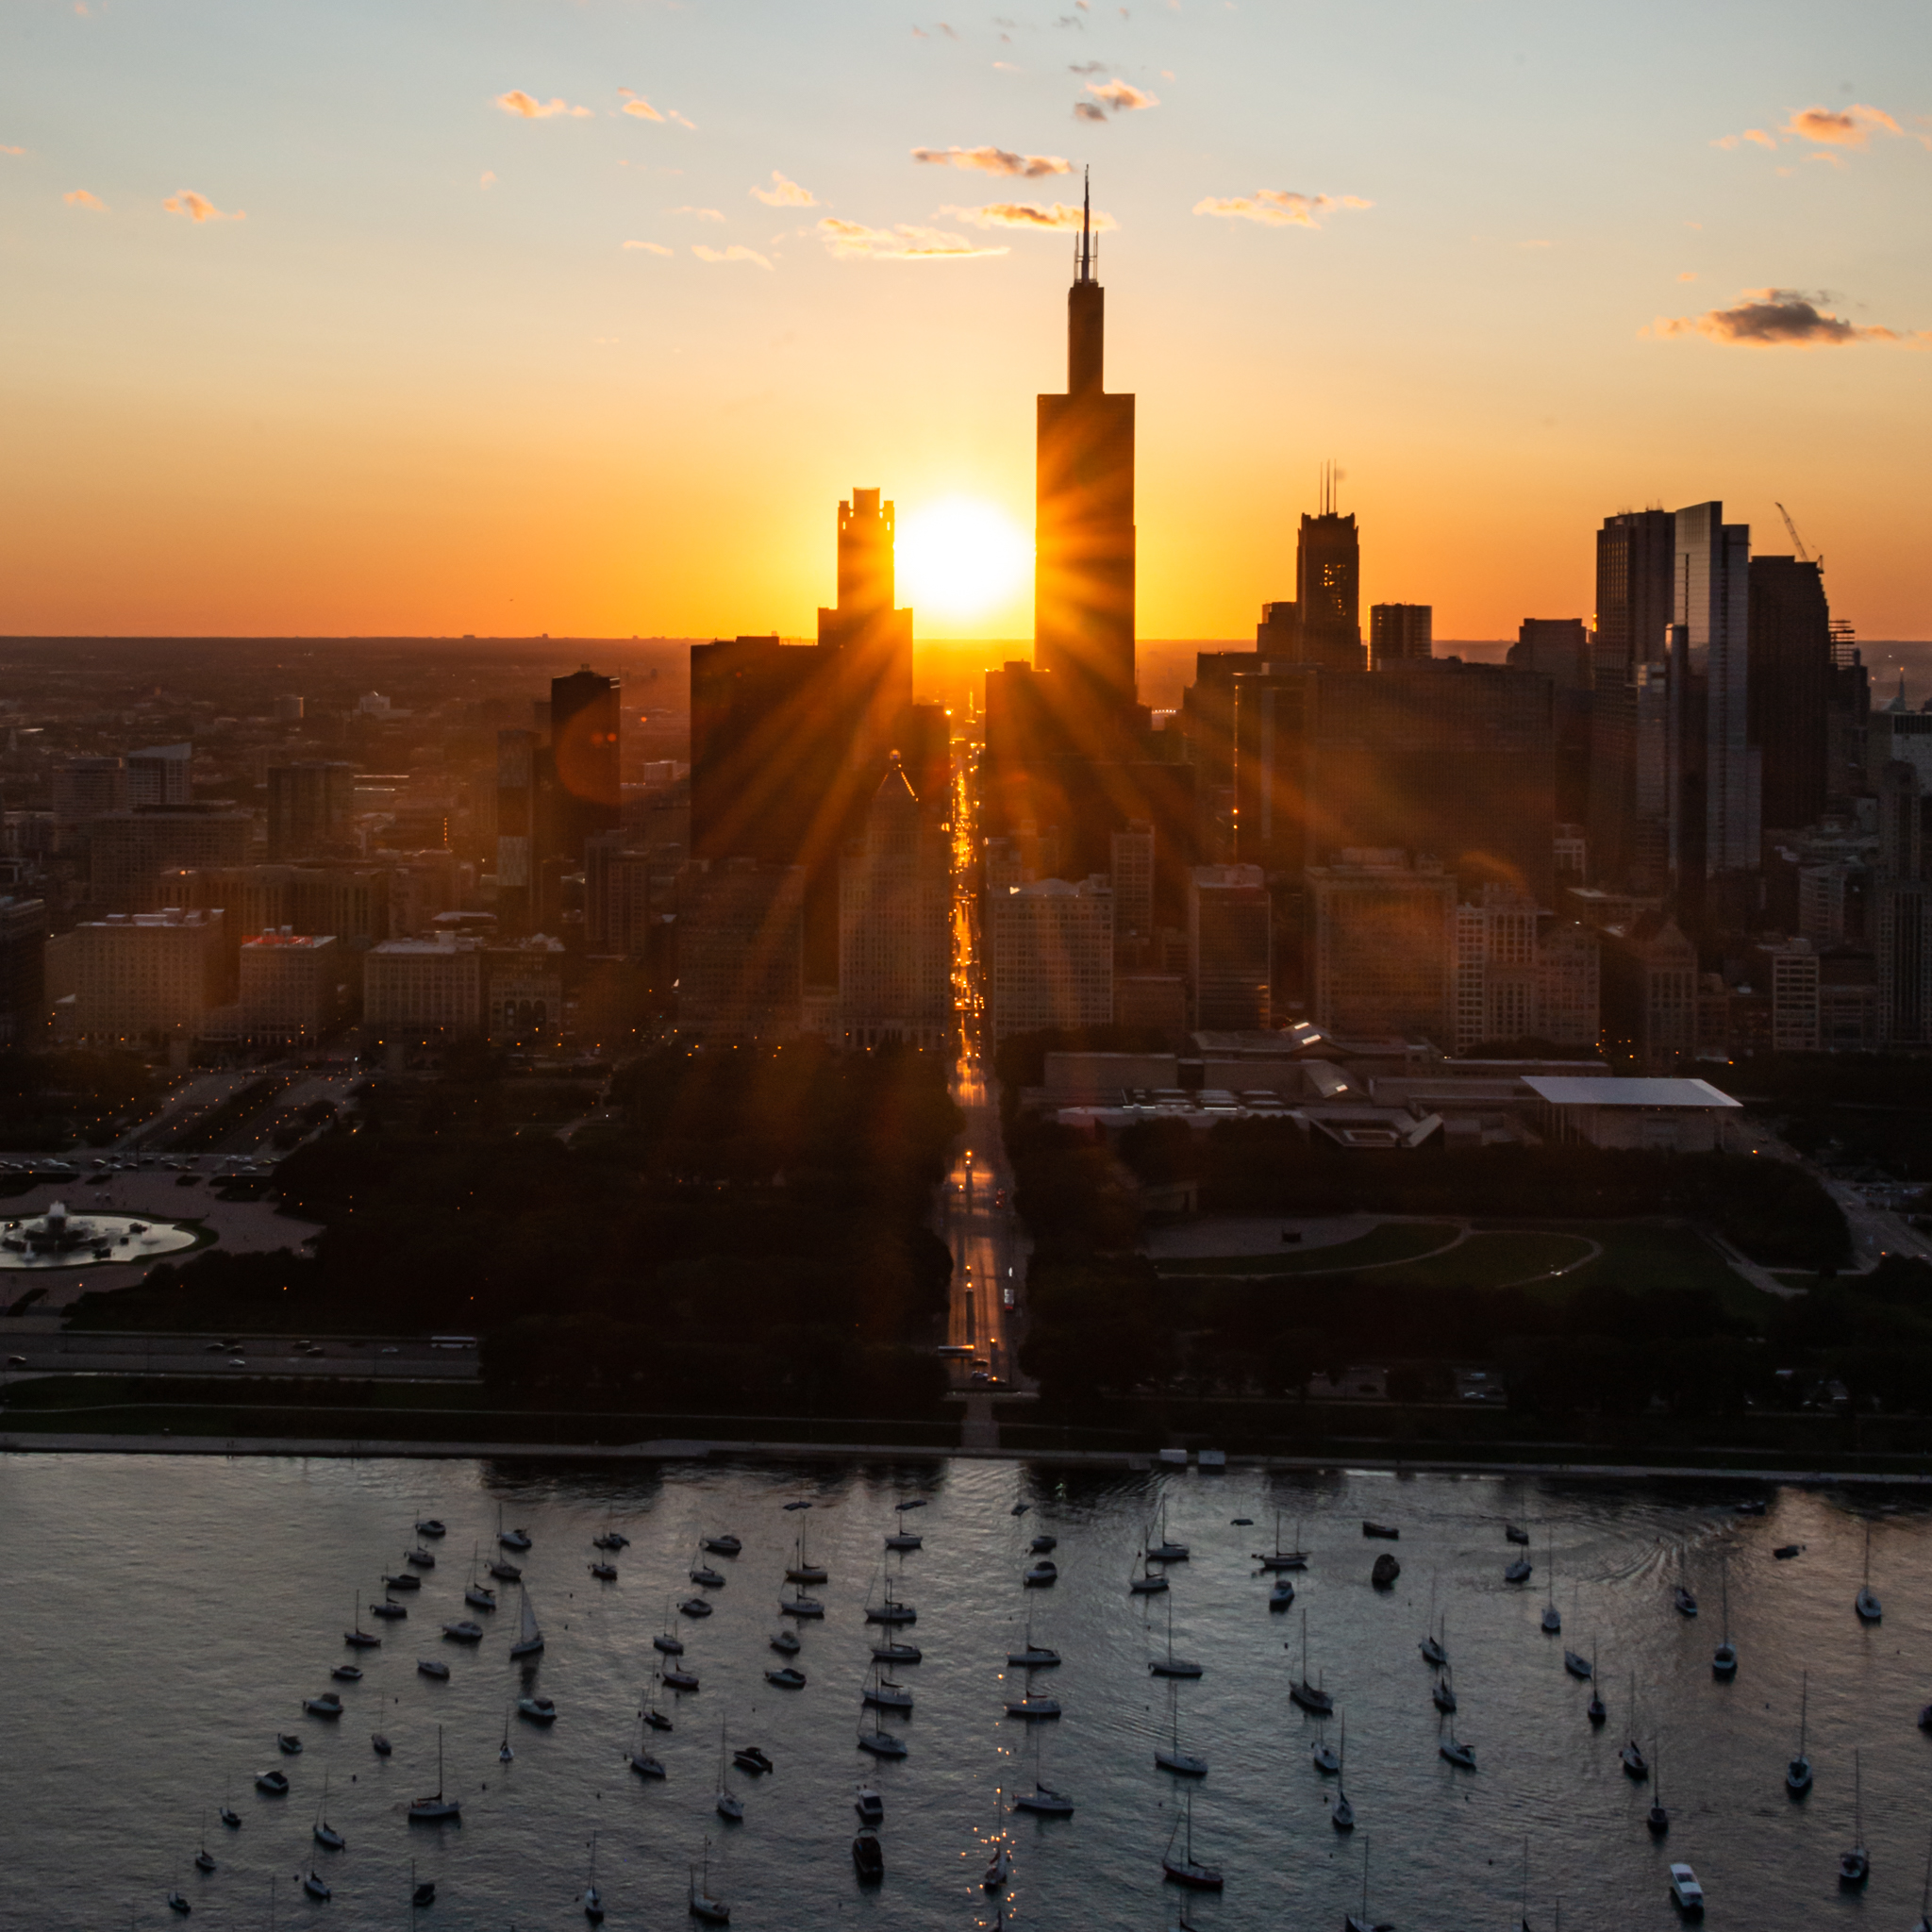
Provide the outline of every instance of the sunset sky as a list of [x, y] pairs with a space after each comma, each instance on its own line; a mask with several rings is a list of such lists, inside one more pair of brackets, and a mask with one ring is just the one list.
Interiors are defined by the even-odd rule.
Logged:
[[[10, 0], [0, 26], [0, 633], [806, 634], [832, 589], [834, 506], [855, 484], [882, 487], [906, 522], [957, 498], [1030, 532], [1035, 391], [1063, 387], [1068, 236], [1049, 227], [1091, 163], [1108, 307], [1108, 386], [1139, 393], [1140, 633], [1148, 638], [1246, 636], [1264, 599], [1292, 595], [1294, 524], [1330, 457], [1363, 526], [1364, 599], [1433, 602], [1439, 638], [1500, 638], [1526, 615], [1591, 615], [1593, 528], [1612, 509], [1721, 497], [1763, 550], [1789, 551], [1775, 499], [1825, 558], [1833, 608], [1872, 637], [1932, 637], [1925, 469], [1932, 408], [1932, 16], [1920, 0], [1599, 7], [1374, 0], [1320, 8], [1249, 0], [1059, 0], [997, 16], [891, 5], [654, 0]], [[920, 612], [920, 635], [1026, 635], [1032, 606], [1024, 570], [990, 609]]]

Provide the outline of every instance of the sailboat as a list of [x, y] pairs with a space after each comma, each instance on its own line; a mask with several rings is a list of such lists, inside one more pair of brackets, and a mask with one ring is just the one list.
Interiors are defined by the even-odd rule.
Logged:
[[1010, 1874], [1011, 1859], [1004, 1824], [1004, 1812], [1001, 1792], [996, 1789], [995, 1799], [996, 1822], [992, 1854], [982, 1876], [982, 1888], [991, 1893], [1004, 1887]]
[[1317, 1772], [1324, 1775], [1340, 1774], [1341, 1759], [1335, 1748], [1325, 1740], [1325, 1721], [1318, 1735], [1318, 1740], [1311, 1753], [1312, 1763]]
[[872, 1731], [859, 1730], [857, 1746], [876, 1757], [904, 1758], [908, 1754], [908, 1747], [903, 1740], [891, 1733], [885, 1731], [882, 1725], [879, 1707], [874, 1705], [871, 1707], [874, 1722]]
[[1452, 1714], [1459, 1707], [1451, 1674], [1446, 1669], [1437, 1679], [1432, 1689], [1432, 1700], [1437, 1709], [1443, 1714]]
[[882, 1665], [874, 1660], [873, 1684], [862, 1691], [862, 1704], [879, 1708], [910, 1711], [914, 1706], [912, 1693], [894, 1681], [884, 1676]]
[[1435, 1607], [1436, 1577], [1432, 1572], [1431, 1588], [1431, 1609], [1430, 1627], [1419, 1643], [1419, 1650], [1426, 1664], [1439, 1669], [1446, 1666], [1449, 1660], [1444, 1641], [1446, 1630], [1446, 1618], [1440, 1633], [1436, 1626]]
[[596, 1880], [596, 1834], [593, 1830], [591, 1840], [591, 1852], [588, 1880], [581, 1901], [586, 1919], [592, 1924], [601, 1923], [605, 1916], [605, 1910]]
[[1307, 1568], [1307, 1553], [1300, 1548], [1300, 1524], [1298, 1520], [1294, 1549], [1283, 1549], [1280, 1538], [1281, 1512], [1277, 1510], [1275, 1524], [1275, 1546], [1272, 1553], [1256, 1553], [1255, 1558], [1265, 1572], [1299, 1571]]
[[1596, 1654], [1594, 1644], [1590, 1660], [1591, 1666], [1591, 1693], [1586, 1707], [1587, 1719], [1592, 1726], [1600, 1726], [1607, 1721], [1607, 1709], [1601, 1696], [1596, 1674]]
[[1334, 1713], [1333, 1696], [1314, 1684], [1307, 1676], [1307, 1613], [1304, 1609], [1302, 1621], [1302, 1667], [1299, 1678], [1291, 1688], [1290, 1694], [1292, 1702], [1308, 1713], [1324, 1718]]
[[1150, 1660], [1149, 1672], [1156, 1676], [1194, 1679], [1203, 1676], [1204, 1668], [1200, 1663], [1174, 1657], [1173, 1645], [1173, 1600], [1171, 1594], [1167, 1607], [1167, 1648], [1165, 1657]]
[[526, 1531], [519, 1527], [506, 1531], [503, 1526], [503, 1508], [499, 1504], [499, 1519], [498, 1542], [500, 1546], [520, 1552], [529, 1551], [533, 1541]]
[[1189, 1560], [1189, 1546], [1170, 1541], [1166, 1530], [1166, 1503], [1163, 1499], [1160, 1520], [1160, 1541], [1157, 1544], [1150, 1544], [1146, 1552], [1149, 1560], [1165, 1564]]
[[439, 1724], [438, 1737], [438, 1786], [435, 1794], [412, 1800], [407, 1813], [410, 1822], [434, 1822], [459, 1816], [460, 1807], [459, 1800], [445, 1796], [443, 1786], [443, 1728]]
[[1449, 1721], [1447, 1740], [1439, 1742], [1439, 1755], [1453, 1766], [1473, 1771], [1477, 1768], [1474, 1746], [1457, 1740], [1453, 1717]]
[[1865, 1845], [1862, 1818], [1860, 1757], [1855, 1748], [1854, 1757], [1855, 1777], [1855, 1821], [1854, 1844], [1839, 1857], [1839, 1875], [1841, 1886], [1856, 1888], [1864, 1886], [1870, 1876], [1870, 1857]]
[[1151, 1557], [1142, 1556], [1140, 1559], [1140, 1570], [1130, 1573], [1129, 1594], [1149, 1594], [1166, 1592], [1171, 1587], [1166, 1574], [1151, 1569]]
[[632, 1770], [644, 1777], [661, 1780], [668, 1776], [666, 1767], [644, 1748], [643, 1714], [641, 1710], [637, 1743], [626, 1753], [626, 1761]]
[[1171, 1880], [1195, 1890], [1219, 1890], [1224, 1888], [1224, 1876], [1220, 1870], [1198, 1862], [1194, 1858], [1191, 1842], [1191, 1793], [1189, 1793], [1185, 1811], [1186, 1842], [1184, 1855], [1178, 1858], [1174, 1856], [1174, 1838], [1181, 1830], [1181, 1821], [1177, 1819], [1162, 1858], [1164, 1875]]
[[1807, 1722], [1808, 1696], [1808, 1673], [1801, 1680], [1801, 1727], [1797, 1752], [1789, 1762], [1785, 1778], [1788, 1793], [1793, 1797], [1801, 1797], [1808, 1791], [1813, 1782], [1813, 1768], [1807, 1753]]
[[1650, 1774], [1648, 1762], [1636, 1738], [1635, 1674], [1630, 1678], [1630, 1739], [1620, 1750], [1619, 1756], [1624, 1771], [1634, 1780], [1641, 1783], [1646, 1781]]
[[1208, 1765], [1206, 1759], [1182, 1751], [1178, 1742], [1177, 1685], [1170, 1685], [1170, 1695], [1172, 1728], [1170, 1745], [1156, 1747], [1155, 1759], [1158, 1767], [1184, 1776], [1203, 1777], [1208, 1774]]
[[1721, 1557], [1722, 1640], [1713, 1654], [1712, 1670], [1714, 1676], [1726, 1680], [1735, 1676], [1738, 1667], [1738, 1652], [1729, 1636], [1728, 1614], [1727, 1555]]
[[352, 1612], [351, 1626], [344, 1634], [344, 1642], [351, 1647], [358, 1649], [379, 1647], [382, 1639], [377, 1635], [362, 1630], [359, 1625], [359, 1601], [352, 1601]]
[[1014, 1802], [1014, 1809], [1043, 1816], [1071, 1817], [1074, 1809], [1074, 1801], [1064, 1793], [1044, 1785], [1041, 1773], [1040, 1757], [1041, 1732], [1036, 1728], [1033, 1732], [1036, 1781], [1032, 1792], [1019, 1795]]
[[206, 1846], [206, 1810], [203, 1811], [199, 1848], [193, 1861], [197, 1870], [205, 1874], [212, 1874], [217, 1868], [217, 1863]]
[[729, 1923], [730, 1911], [728, 1904], [711, 1894], [708, 1889], [708, 1837], [704, 1840], [703, 1879], [694, 1873], [690, 1874], [688, 1898], [690, 1914], [707, 1924], [724, 1924]]
[[242, 1817], [232, 1808], [232, 1779], [225, 1787], [225, 1803], [217, 1814], [224, 1826], [232, 1830], [239, 1830], [242, 1824]]
[[828, 1581], [828, 1571], [822, 1565], [811, 1562], [808, 1557], [805, 1526], [802, 1522], [800, 1535], [795, 1543], [793, 1564], [786, 1571], [786, 1580], [798, 1585], [823, 1585]]
[[1037, 1645], [1033, 1639], [1033, 1618], [1031, 1599], [1028, 1599], [1026, 1643], [1022, 1651], [1008, 1653], [1008, 1667], [1030, 1669], [1057, 1667], [1061, 1661], [1060, 1653], [1048, 1647]]
[[522, 1592], [520, 1635], [510, 1647], [509, 1656], [513, 1659], [539, 1655], [544, 1650], [544, 1640], [537, 1620], [526, 1587]]
[[1871, 1560], [1871, 1525], [1869, 1521], [1865, 1526], [1864, 1580], [1855, 1601], [1855, 1610], [1861, 1621], [1874, 1623], [1882, 1619], [1882, 1604], [1871, 1585], [1870, 1575]]
[[1358, 1912], [1346, 1914], [1344, 1920], [1344, 1932], [1392, 1932], [1387, 1924], [1378, 1924], [1370, 1919], [1368, 1908], [1369, 1840], [1365, 1835], [1361, 1903]]
[[728, 1822], [741, 1823], [744, 1815], [743, 1803], [728, 1786], [728, 1764], [724, 1720], [721, 1719], [720, 1768], [715, 1807], [719, 1815]]
[[509, 1721], [510, 1711], [515, 1707], [513, 1703], [506, 1707], [505, 1724], [499, 1749], [499, 1762], [506, 1765], [514, 1761], [515, 1752], [510, 1740], [509, 1730]]
[[311, 1834], [317, 1843], [333, 1850], [344, 1849], [346, 1841], [344, 1837], [326, 1822], [329, 1775], [325, 1771], [324, 1791], [319, 1802]]
[[1346, 1832], [1355, 1829], [1356, 1820], [1354, 1809], [1345, 1792], [1345, 1783], [1339, 1781], [1345, 1779], [1345, 1718], [1341, 1725], [1341, 1749], [1338, 1761], [1338, 1783], [1336, 1802], [1331, 1810], [1331, 1825], [1338, 1831]]
[[188, 1916], [192, 1911], [192, 1907], [191, 1903], [181, 1891], [177, 1881], [176, 1885], [165, 1895], [165, 1904], [179, 1916]]
[[668, 1629], [653, 1638], [653, 1646], [658, 1653], [668, 1656], [682, 1656], [685, 1646], [676, 1634], [676, 1621], [671, 1610], [669, 1601], [667, 1597], [667, 1618]]
[[914, 1606], [896, 1600], [892, 1594], [891, 1579], [889, 1573], [884, 1579], [883, 1602], [876, 1606], [868, 1605], [863, 1612], [865, 1623], [892, 1626], [909, 1624], [917, 1621], [917, 1613]]
[[1561, 1634], [1561, 1617], [1555, 1601], [1554, 1540], [1552, 1531], [1547, 1541], [1548, 1587], [1548, 1599], [1541, 1619], [1541, 1626], [1544, 1634]]
[[1696, 1617], [1700, 1611], [1696, 1597], [1689, 1588], [1686, 1574], [1686, 1554], [1680, 1547], [1678, 1580], [1673, 1591], [1674, 1606], [1679, 1613], [1688, 1617]]
[[1657, 1751], [1657, 1740], [1654, 1735], [1652, 1755], [1654, 1772], [1653, 1801], [1646, 1814], [1646, 1826], [1653, 1837], [1660, 1838], [1668, 1833], [1670, 1823], [1669, 1813], [1661, 1803], [1661, 1787], [1660, 1757]]

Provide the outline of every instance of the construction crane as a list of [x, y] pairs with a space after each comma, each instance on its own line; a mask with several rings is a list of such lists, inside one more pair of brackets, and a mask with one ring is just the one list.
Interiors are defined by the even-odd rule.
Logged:
[[1822, 570], [1823, 559], [1821, 556], [1814, 559], [1807, 551], [1802, 541], [1795, 524], [1783, 504], [1779, 502], [1774, 506], [1778, 508], [1800, 561], [1816, 562]]

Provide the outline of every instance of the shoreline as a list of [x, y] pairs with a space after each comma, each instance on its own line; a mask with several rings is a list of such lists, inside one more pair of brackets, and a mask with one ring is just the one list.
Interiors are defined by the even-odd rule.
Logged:
[[[0, 1454], [93, 1454], [400, 1459], [525, 1460], [613, 1463], [759, 1459], [776, 1461], [911, 1459], [937, 1463], [955, 1459], [1051, 1464], [1146, 1473], [1163, 1467], [1145, 1453], [888, 1444], [797, 1443], [714, 1439], [658, 1439], [620, 1445], [429, 1441], [377, 1439], [225, 1438], [0, 1431]], [[1359, 1470], [1393, 1473], [1556, 1477], [1594, 1481], [1665, 1480], [1820, 1488], [1886, 1486], [1932, 1490], [1932, 1474], [1601, 1462], [1507, 1462], [1434, 1457], [1232, 1456], [1226, 1468], [1316, 1473]]]

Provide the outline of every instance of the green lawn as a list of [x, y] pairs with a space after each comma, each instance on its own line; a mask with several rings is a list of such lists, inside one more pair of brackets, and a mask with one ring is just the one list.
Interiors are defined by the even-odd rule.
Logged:
[[[1421, 1286], [1466, 1285], [1487, 1287], [1524, 1283], [1577, 1261], [1591, 1253], [1588, 1241], [1576, 1235], [1541, 1230], [1491, 1230], [1473, 1233], [1461, 1244], [1421, 1259], [1375, 1270], [1375, 1278]], [[1582, 1275], [1567, 1276], [1552, 1286], [1560, 1290]]]
[[1387, 1222], [1352, 1241], [1305, 1251], [1286, 1244], [1281, 1253], [1213, 1257], [1166, 1257], [1156, 1259], [1155, 1268], [1163, 1275], [1278, 1275], [1323, 1274], [1410, 1261], [1438, 1252], [1453, 1242], [1460, 1230], [1453, 1224]]

